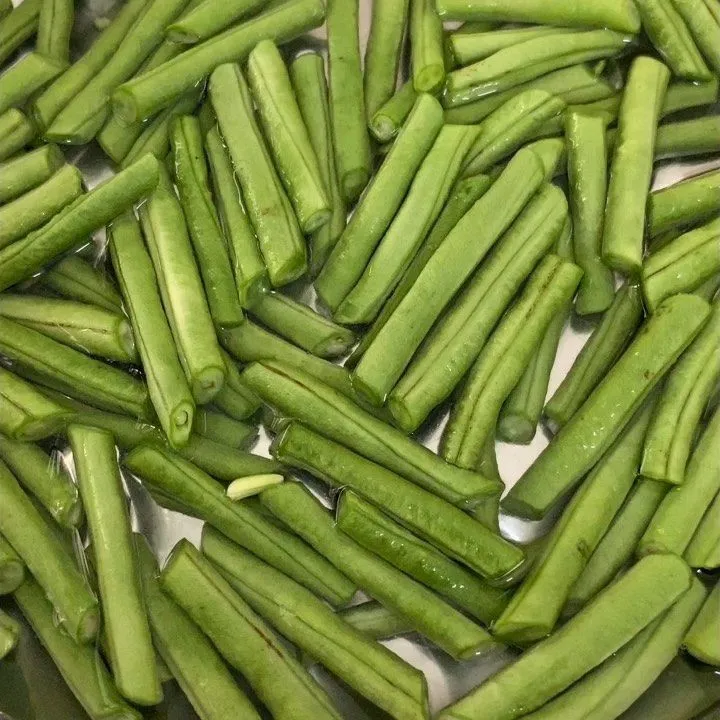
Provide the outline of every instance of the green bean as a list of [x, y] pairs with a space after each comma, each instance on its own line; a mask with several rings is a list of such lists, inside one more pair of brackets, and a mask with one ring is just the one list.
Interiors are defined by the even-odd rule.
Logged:
[[[393, 219], [401, 206], [415, 175], [429, 155], [442, 127], [442, 112], [438, 102], [428, 94], [421, 94], [418, 98], [409, 117], [380, 168], [354, 212], [346, 228], [315, 282], [315, 287], [321, 299], [331, 310], [335, 311], [360, 279], [375, 250], [390, 227]], [[449, 130], [451, 137], [464, 134], [463, 130]]]
[[646, 199], [652, 177], [653, 158], [656, 148], [655, 138], [659, 109], [662, 105], [669, 76], [669, 68], [649, 57], [638, 57], [633, 61], [624, 93], [618, 121], [618, 139], [614, 147], [608, 189], [602, 248], [602, 260], [610, 267], [626, 274], [638, 275], [642, 262]]
[[202, 136], [197, 118], [190, 116], [180, 116], [174, 120], [171, 129], [171, 143], [174, 166], [174, 174], [205, 291], [211, 316], [217, 326], [234, 326], [240, 324], [243, 318], [226, 243], [222, 233], [208, 184], [207, 169], [204, 157]]
[[20, 636], [20, 627], [19, 623], [0, 609], [0, 660], [6, 657], [16, 646]]
[[691, 587], [692, 577], [686, 564], [673, 556], [652, 556], [641, 561], [582, 613], [574, 618], [549, 638], [537, 644], [518, 660], [495, 675], [478, 688], [441, 712], [440, 720], [458, 720], [477, 717], [480, 711], [487, 720], [511, 720], [538, 708], [619, 650], [666, 610]]
[[576, 64], [617, 55], [631, 42], [633, 37], [609, 30], [591, 30], [584, 32], [570, 32], [553, 36], [552, 43], [543, 37], [528, 40], [498, 51], [488, 58], [448, 74], [445, 100], [450, 106], [463, 105], [491, 93], [503, 92], [553, 71]]
[[425, 677], [383, 647], [369, 639], [346, 623], [320, 600], [288, 577], [268, 566], [206, 526], [203, 532], [202, 553], [217, 566], [222, 575], [253, 609], [288, 639], [330, 670], [369, 700], [395, 718], [424, 718], [427, 712], [427, 693]]
[[237, 420], [244, 420], [254, 415], [261, 405], [261, 401], [244, 383], [241, 377], [239, 368], [235, 362], [225, 351], [221, 351], [226, 366], [226, 380], [221, 391], [214, 397], [214, 404], [226, 414]]
[[19, 60], [0, 76], [0, 114], [13, 107], [22, 107], [31, 96], [55, 78], [64, 70], [67, 62], [62, 62], [39, 52], [31, 52]]
[[208, 522], [232, 539], [334, 604], [340, 605], [348, 601], [355, 591], [352, 583], [309, 547], [292, 535], [280, 529], [242, 503], [235, 503], [226, 497], [223, 486], [190, 463], [160, 447], [141, 445], [131, 451], [124, 461], [125, 466], [138, 475], [151, 487], [185, 505], [195, 515]]
[[192, 428], [194, 432], [219, 444], [238, 449], [243, 449], [252, 445], [257, 438], [258, 432], [257, 427], [234, 419], [220, 412], [200, 408], [196, 411]]
[[493, 0], [440, 0], [437, 7], [444, 20], [454, 20], [525, 23], [549, 25], [610, 28], [629, 33], [638, 33], [640, 29], [640, 19], [636, 10], [630, 2], [610, 0], [601, 0], [588, 4], [575, 2], [567, 3], [560, 0], [505, 0], [501, 3]]
[[684, 639], [683, 644], [685, 648], [692, 656], [709, 665], [720, 666], [720, 584], [717, 583], [703, 605]]
[[671, 0], [671, 4], [686, 26], [692, 39], [715, 73], [720, 73], [720, 16], [715, 17], [708, 5], [701, 0]]
[[718, 494], [710, 507], [705, 514], [685, 552], [684, 556], [690, 567], [714, 570], [720, 567], [720, 494]]
[[720, 151], [720, 121], [715, 115], [690, 120], [680, 121], [665, 124], [658, 127], [655, 150], [655, 159], [667, 159], [716, 153]]
[[[436, 325], [401, 379], [390, 394], [388, 405], [395, 420], [407, 431], [415, 430], [425, 419], [431, 410], [442, 402], [453, 390], [472, 366], [489, 335], [521, 285], [542, 257], [551, 247], [561, 232], [567, 212], [567, 204], [561, 191], [546, 185], [528, 204], [508, 230], [491, 256], [474, 275], [454, 304]], [[478, 202], [483, 203], [487, 193]]]
[[36, 32], [38, 25], [38, 18], [43, 0], [30, 0], [27, 2], [23, 2], [14, 9], [0, 21], [0, 64], [4, 64], [7, 58]]
[[717, 77], [713, 77], [707, 82], [688, 82], [674, 81], [669, 84], [660, 117], [665, 117], [680, 110], [712, 104], [717, 101], [720, 82]]
[[476, 468], [486, 439], [493, 430], [502, 405], [520, 378], [534, 351], [553, 318], [571, 301], [582, 274], [578, 267], [554, 255], [548, 255], [534, 270], [518, 299], [502, 319], [478, 356], [466, 379], [464, 387], [453, 406], [448, 424], [443, 433], [440, 452], [447, 461], [468, 468]]
[[406, 619], [387, 609], [375, 601], [369, 601], [339, 611], [339, 616], [347, 623], [372, 639], [379, 640], [393, 637], [411, 631], [412, 628]]
[[0, 366], [0, 379], [2, 379], [2, 389], [0, 393], [0, 431], [15, 439], [31, 441], [38, 440], [55, 434], [69, 417], [69, 413], [34, 387]]
[[48, 456], [40, 447], [30, 443], [18, 442], [0, 434], [0, 457], [7, 465], [16, 478], [39, 502], [56, 522], [63, 528], [74, 528], [80, 526], [83, 520], [83, 510], [76, 487], [67, 473], [62, 467], [58, 456]]
[[250, 387], [272, 408], [285, 417], [296, 419], [316, 431], [455, 504], [471, 503], [497, 489], [497, 482], [445, 463], [442, 459], [394, 428], [375, 417], [338, 392], [307, 374], [282, 363], [264, 361], [251, 365], [243, 372], [243, 377]]
[[268, 4], [266, 0], [230, 0], [219, 5], [211, 0], [204, 0], [167, 27], [166, 34], [169, 40], [174, 43], [194, 44], [208, 39], [235, 24], [239, 20], [262, 9]]
[[411, 0], [409, 18], [409, 32], [412, 55], [411, 60], [413, 86], [416, 92], [437, 93], [442, 87], [445, 80], [445, 68], [443, 46], [443, 28], [433, 0]]
[[130, 701], [142, 705], [156, 705], [162, 700], [162, 691], [156, 669], [148, 620], [143, 605], [129, 516], [117, 459], [114, 438], [109, 432], [95, 428], [72, 424], [67, 432], [72, 448], [78, 483], [88, 521], [103, 612], [104, 629], [116, 685], [121, 694]]
[[67, 64], [70, 58], [70, 36], [72, 31], [74, 19], [74, 3], [70, 0], [54, 0], [48, 1], [44, 0], [39, 15], [36, 46], [38, 51], [63, 63]]
[[715, 219], [705, 225], [682, 235], [650, 255], [644, 263], [642, 269], [642, 285], [645, 302], [650, 312], [655, 312], [664, 299], [680, 292], [690, 292], [698, 288], [720, 270], [720, 255], [717, 250], [720, 237], [720, 219]]
[[397, 136], [410, 113], [417, 99], [418, 95], [413, 86], [412, 81], [407, 81], [382, 105], [376, 110], [369, 122], [369, 127], [376, 140], [381, 143], [388, 143]]
[[679, 485], [683, 483], [686, 466], [695, 434], [709, 396], [720, 377], [720, 301], [716, 301], [708, 323], [682, 357], [669, 375], [662, 395], [653, 417], [645, 444], [641, 468], [641, 473], [644, 477]]
[[705, 324], [710, 311], [707, 302], [693, 295], [678, 295], [665, 301], [661, 309], [645, 323], [632, 343], [581, 407], [507, 495], [502, 505], [507, 512], [534, 519], [542, 518], [558, 500], [575, 486], [582, 476], [590, 469], [623, 429], [642, 402], [668, 371]]
[[244, 208], [240, 192], [236, 183], [233, 166], [216, 125], [207, 134], [205, 144], [206, 152], [213, 180], [214, 194], [220, 220], [227, 242], [234, 273], [235, 282], [241, 305], [247, 307], [255, 302], [261, 295], [267, 284], [267, 272], [258, 247], [256, 237]]
[[12, 593], [22, 584], [25, 578], [25, 566], [20, 558], [9, 543], [0, 535], [0, 596]]
[[567, 162], [567, 153], [566, 144], [563, 139], [553, 138], [542, 139], [528, 144], [524, 147], [531, 150], [537, 155], [541, 162], [545, 171], [545, 180], [549, 182], [555, 178], [565, 174]]
[[291, 85], [289, 75], [281, 55], [271, 40], [259, 42], [248, 58], [248, 77], [266, 136], [281, 179], [285, 187], [299, 221], [303, 233], [310, 234], [329, 221], [331, 213], [330, 201], [320, 173], [318, 161], [313, 149]]
[[195, 401], [200, 404], [208, 402], [220, 391], [225, 379], [225, 368], [187, 231], [181, 206], [176, 197], [167, 173], [161, 168], [159, 186], [140, 210], [140, 218], [145, 239], [154, 267], [164, 308], [172, 331], [180, 360]]
[[358, 20], [359, 0], [330, 0], [327, 4], [327, 23], [330, 113], [338, 177], [342, 196], [349, 202], [356, 200], [366, 186], [371, 174], [371, 152], [365, 117], [365, 108], [359, 38]]
[[407, 366], [416, 350], [434, 322], [500, 235], [508, 228], [541, 184], [543, 172], [538, 157], [531, 151], [520, 150], [513, 158], [497, 180], [456, 225], [425, 266], [413, 285], [367, 349], [353, 373], [354, 386], [375, 404], [381, 404]]
[[334, 318], [340, 322], [349, 324], [370, 322], [374, 319], [409, 265], [438, 217], [459, 175], [467, 154], [477, 135], [476, 128], [465, 126], [449, 126], [441, 129], [432, 147], [419, 168], [403, 202], [371, 257], [354, 287], [350, 290], [334, 313]]
[[37, 136], [37, 130], [33, 122], [20, 110], [13, 108], [0, 115], [0, 161], [3, 161], [13, 156], [31, 142]]
[[248, 87], [239, 68], [233, 65], [222, 65], [213, 72], [210, 81], [210, 94], [222, 134], [229, 151], [242, 191], [247, 210], [255, 230], [271, 283], [275, 287], [286, 284], [304, 274], [307, 262], [305, 244], [296, 218], [273, 164], [254, 116]]
[[65, 160], [63, 154], [56, 145], [44, 145], [37, 149], [21, 155], [0, 165], [0, 204], [10, 201], [34, 189], [46, 181], [65, 164]]
[[644, 439], [653, 406], [651, 402], [637, 413], [627, 428], [600, 460], [564, 512], [528, 575], [513, 596], [509, 605], [493, 625], [494, 634], [506, 641], [524, 644], [541, 639], [552, 632], [571, 591], [586, 566], [587, 560], [595, 550], [618, 512], [635, 479], [640, 462]]
[[348, 365], [354, 365], [374, 339], [410, 289], [431, 257], [460, 219], [487, 190], [491, 184], [490, 177], [483, 175], [459, 180], [452, 190], [446, 204], [432, 229], [423, 242], [415, 256], [370, 328], [364, 333], [348, 361]]
[[419, 487], [400, 476], [297, 423], [292, 423], [272, 442], [271, 453], [283, 464], [305, 470], [329, 483], [335, 488], [348, 487], [371, 500], [443, 552], [455, 558], [484, 576], [503, 577], [522, 562], [522, 552], [444, 500]]
[[263, 492], [260, 497], [263, 504], [339, 568], [348, 574], [362, 588], [391, 610], [407, 618], [417, 630], [455, 658], [464, 658], [494, 646], [494, 642], [487, 632], [465, 617], [426, 588], [367, 551], [341, 532], [335, 525], [332, 518], [299, 483], [284, 483]]
[[188, 614], [210, 638], [213, 643], [229, 664], [242, 673], [263, 703], [277, 720], [327, 720], [340, 718], [326, 693], [312, 678], [270, 628], [232, 588], [222, 575], [186, 541], [181, 541], [175, 548], [161, 576], [161, 586]]
[[403, 46], [408, 13], [409, 0], [393, 1], [381, 1], [373, 4], [370, 31], [364, 61], [364, 93], [367, 122], [371, 123], [376, 112], [391, 99], [395, 91]]
[[4, 19], [11, 11], [12, 13], [13, 7], [12, 0], [0, 0], [0, 20]]
[[121, 288], [142, 364], [150, 398], [161, 425], [171, 445], [176, 448], [187, 443], [192, 427], [195, 408], [192, 395], [178, 357], [170, 327], [165, 316], [152, 262], [144, 244], [137, 220], [130, 212], [114, 220], [108, 231], [110, 252], [115, 273]]
[[568, 174], [570, 186], [570, 200], [573, 217], [574, 245], [576, 261], [584, 271], [575, 306], [578, 314], [583, 315], [604, 312], [612, 303], [614, 296], [614, 280], [612, 272], [604, 265], [600, 256], [603, 232], [603, 224], [607, 186], [607, 156], [604, 119], [572, 111], [566, 114], [565, 127], [568, 151]]
[[683, 637], [702, 604], [707, 594], [699, 579], [694, 579], [689, 590], [681, 596], [673, 606], [649, 625], [614, 656], [608, 659], [572, 687], [535, 712], [525, 716], [530, 720], [568, 720], [579, 717], [595, 720], [614, 720], [651, 686], [653, 682], [676, 655]]
[[89, 643], [96, 637], [100, 621], [97, 602], [86, 585], [85, 581], [68, 551], [20, 487], [5, 465], [0, 462], [0, 492], [2, 499], [0, 506], [0, 531], [16, 551], [55, 607], [61, 623], [75, 641], [79, 643]]
[[720, 488], [720, 459], [717, 452], [718, 443], [720, 439], [720, 410], [715, 410], [714, 415], [703, 432], [697, 445], [690, 458], [683, 484], [672, 488], [662, 501], [639, 543], [637, 549], [639, 555], [660, 552], [675, 553], [680, 555], [684, 553], [705, 513]]
[[96, 648], [89, 645], [78, 645], [56, 623], [54, 609], [45, 596], [42, 587], [32, 579], [28, 579], [15, 593], [14, 597], [23, 614], [56, 665], [60, 673], [74, 695], [91, 718], [98, 720], [102, 718], [111, 718], [115, 720], [140, 720], [140, 714], [123, 700], [117, 690]]
[[150, 71], [146, 72], [123, 84], [113, 95], [113, 112], [126, 122], [134, 122], [150, 117], [169, 105], [183, 93], [193, 87], [216, 68], [225, 63], [243, 61], [258, 42], [263, 39], [272, 39], [279, 44], [286, 42], [323, 23], [325, 8], [321, 0], [292, 0], [286, 3], [276, 6], [244, 23], [181, 53], [176, 57]]
[[640, 291], [637, 285], [625, 284], [616, 294], [610, 308], [606, 311], [569, 371], [545, 407], [545, 415], [554, 425], [561, 427], [567, 424], [610, 370], [634, 335], [642, 319], [643, 310]]

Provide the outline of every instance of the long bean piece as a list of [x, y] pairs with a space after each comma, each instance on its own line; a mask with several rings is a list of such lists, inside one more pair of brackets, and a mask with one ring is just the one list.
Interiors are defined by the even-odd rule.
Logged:
[[32, 120], [25, 113], [15, 108], [13, 108], [0, 115], [0, 162], [10, 158], [29, 144], [37, 136], [37, 130]]
[[690, 654], [702, 662], [716, 667], [720, 666], [720, 584], [716, 583], [715, 587], [706, 600], [684, 639], [683, 645]]
[[408, 618], [415, 628], [455, 658], [469, 657], [482, 649], [493, 647], [495, 643], [487, 632], [454, 609], [425, 587], [401, 573], [381, 559], [361, 547], [336, 527], [330, 514], [299, 483], [284, 483], [264, 491], [260, 497], [262, 503], [284, 522], [350, 577], [361, 587], [387, 607]]
[[70, 59], [70, 38], [74, 21], [74, 4], [72, 0], [44, 0], [39, 16], [36, 45], [38, 51], [63, 63], [67, 63]]
[[7, 58], [36, 32], [40, 10], [43, 0], [31, 0], [22, 3], [11, 11], [0, 23], [0, 64], [4, 64]]
[[231, 26], [244, 17], [264, 8], [268, 0], [229, 0], [219, 4], [210, 0], [203, 0], [190, 9], [180, 18], [168, 26], [166, 32], [168, 39], [173, 43], [195, 44], [212, 37]]
[[715, 114], [693, 119], [664, 123], [658, 127], [655, 145], [655, 160], [700, 156], [708, 154], [717, 154], [720, 150], [720, 120]]
[[714, 570], [720, 567], [720, 494], [718, 494], [712, 504], [707, 510], [684, 555], [686, 560], [691, 567]]
[[162, 303], [151, 259], [145, 247], [137, 220], [132, 214], [127, 213], [115, 220], [108, 229], [110, 252], [114, 270], [122, 291], [125, 304], [131, 322], [151, 401], [161, 425], [171, 445], [176, 448], [187, 443], [193, 423], [194, 405], [193, 398], [177, 354], [171, 330], [163, 310]]
[[720, 15], [719, 8], [715, 7], [714, 14], [711, 4], [698, 0], [671, 0], [674, 7], [682, 17], [698, 47], [716, 74], [720, 72]]
[[19, 556], [8, 542], [0, 535], [0, 595], [5, 595], [14, 592], [23, 582], [25, 578], [25, 568], [24, 564]]
[[411, 50], [411, 62], [413, 86], [416, 92], [437, 93], [441, 88], [445, 80], [445, 65], [443, 47], [443, 27], [433, 0], [410, 0], [409, 27]]
[[78, 483], [88, 521], [102, 606], [105, 637], [107, 641], [114, 678], [120, 693], [129, 700], [140, 705], [156, 705], [162, 700], [162, 691], [156, 669], [148, 619], [144, 610], [129, 514], [117, 460], [114, 437], [105, 430], [72, 424], [67, 433], [72, 449]]
[[21, 155], [0, 165], [0, 203], [6, 203], [32, 190], [46, 181], [58, 170], [62, 167], [65, 162], [64, 156], [56, 145], [50, 144]]
[[340, 616], [347, 623], [369, 637], [376, 640], [388, 638], [413, 630], [406, 619], [387, 609], [375, 601], [369, 601], [340, 611]]
[[645, 398], [668, 371], [706, 323], [710, 311], [707, 302], [692, 295], [678, 295], [667, 300], [660, 311], [646, 322], [633, 342], [578, 411], [514, 486], [503, 502], [505, 510], [525, 517], [540, 518], [564, 495], [573, 488], [621, 432]]
[[60, 62], [39, 52], [31, 52], [19, 60], [0, 76], [0, 114], [13, 107], [22, 107], [30, 97], [60, 74], [64, 70], [66, 63]]

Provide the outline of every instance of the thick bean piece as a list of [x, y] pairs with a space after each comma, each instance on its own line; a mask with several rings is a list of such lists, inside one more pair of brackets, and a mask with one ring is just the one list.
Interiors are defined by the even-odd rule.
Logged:
[[223, 387], [213, 400], [214, 404], [227, 415], [237, 420], [244, 420], [251, 417], [259, 410], [261, 403], [260, 399], [244, 384], [240, 375], [240, 371], [236, 363], [226, 352], [222, 350], [222, 354], [226, 368], [226, 380]]
[[714, 570], [720, 567], [720, 492], [706, 512], [685, 553], [684, 557], [691, 567]]
[[426, 92], [436, 94], [441, 88], [445, 79], [445, 67], [443, 47], [443, 27], [435, 6], [434, 0], [410, 0], [409, 30], [411, 49], [411, 61], [413, 85], [416, 92]]
[[34, 189], [50, 178], [65, 162], [64, 156], [56, 145], [43, 145], [43, 146], [27, 153], [20, 155], [0, 165], [0, 204], [10, 201]]
[[19, 60], [0, 76], [0, 114], [13, 107], [23, 107], [30, 97], [60, 74], [64, 70], [66, 63], [60, 62], [39, 52], [31, 52]]
[[196, 412], [193, 422], [193, 430], [197, 435], [211, 440], [219, 444], [238, 449], [244, 449], [253, 445], [258, 435], [258, 428], [253, 425], [234, 419], [221, 412], [200, 407]]
[[262, 9], [268, 4], [266, 0], [225, 0], [219, 4], [210, 0], [205, 0], [196, 3], [179, 19], [168, 26], [166, 32], [169, 41], [176, 43], [192, 44], [200, 42], [212, 37], [233, 25], [240, 19]]
[[561, 430], [506, 496], [502, 506], [507, 512], [534, 519], [542, 518], [557, 501], [572, 489], [622, 431], [644, 399], [664, 376], [702, 328], [710, 314], [707, 302], [692, 295], [678, 295], [667, 300], [655, 315], [646, 322], [633, 342], [578, 411]]
[[20, 110], [13, 108], [0, 115], [0, 161], [3, 161], [13, 156], [31, 142], [37, 136], [37, 130], [33, 122]]
[[655, 160], [698, 156], [720, 153], [720, 119], [716, 114], [693, 119], [666, 123], [658, 126], [655, 148]]
[[37, 31], [39, 14], [43, 0], [28, 0], [27, 2], [23, 2], [0, 21], [0, 64], [4, 64], [7, 58]]
[[344, 621], [361, 632], [368, 637], [378, 640], [392, 637], [413, 630], [408, 621], [384, 607], [375, 601], [370, 601], [341, 610], [339, 614]]
[[705, 57], [715, 73], [720, 73], [720, 14], [716, 11], [714, 15], [710, 4], [701, 0], [671, 0], [673, 6], [682, 17], [699, 49]]
[[683, 644], [685, 648], [692, 656], [705, 663], [720, 668], [720, 584], [717, 583], [696, 618], [685, 637]]
[[22, 584], [25, 578], [25, 568], [24, 564], [17, 553], [13, 549], [11, 545], [0, 535], [0, 596], [12, 593]]
[[396, 137], [412, 109], [418, 95], [413, 86], [413, 82], [409, 80], [402, 85], [373, 115], [369, 123], [369, 127], [376, 140], [381, 143], [388, 143]]
[[44, 0], [39, 16], [36, 46], [38, 51], [63, 63], [68, 63], [70, 59], [70, 38], [73, 26], [75, 13], [73, 0]]

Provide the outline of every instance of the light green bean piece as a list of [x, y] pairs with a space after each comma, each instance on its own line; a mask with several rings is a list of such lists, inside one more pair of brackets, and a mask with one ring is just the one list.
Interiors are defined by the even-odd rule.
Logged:
[[12, 593], [22, 584], [25, 578], [25, 566], [19, 556], [8, 542], [0, 535], [0, 596]]
[[45, 145], [41, 147], [0, 164], [0, 204], [10, 201], [32, 190], [50, 178], [66, 162], [63, 155], [57, 145]]
[[683, 644], [685, 648], [692, 656], [705, 663], [720, 668], [720, 585], [716, 582], [715, 586], [696, 618], [685, 637]]
[[59, 61], [66, 64], [70, 59], [70, 38], [73, 26], [75, 13], [73, 0], [44, 0], [39, 17], [36, 46], [38, 51]]
[[694, 568], [700, 568], [708, 570], [714, 570], [720, 567], [720, 494], [718, 494], [710, 507], [705, 514], [684, 555], [687, 562]]
[[269, 4], [267, 0], [224, 0], [219, 4], [210, 0], [199, 2], [179, 19], [168, 26], [165, 33], [172, 43], [181, 44], [194, 44], [210, 38], [231, 26], [237, 21], [262, 9]]
[[13, 107], [22, 107], [29, 98], [59, 75], [65, 68], [67, 63], [55, 59], [40, 52], [31, 52], [20, 59], [0, 76], [0, 114]]
[[10, 11], [0, 24], [0, 64], [4, 64], [7, 58], [37, 31], [38, 19], [43, 0], [27, 0]]
[[37, 131], [35, 126], [31, 119], [26, 116], [23, 112], [15, 108], [13, 108], [0, 115], [0, 162], [10, 158], [27, 145], [36, 137]]

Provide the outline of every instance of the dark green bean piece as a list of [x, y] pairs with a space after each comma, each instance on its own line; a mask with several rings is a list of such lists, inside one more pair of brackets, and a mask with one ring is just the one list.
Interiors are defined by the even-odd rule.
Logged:
[[70, 36], [72, 31], [75, 13], [73, 0], [44, 0], [39, 17], [36, 46], [38, 51], [64, 63], [68, 63], [70, 59]]
[[720, 15], [714, 16], [710, 6], [701, 0], [671, 0], [671, 4], [687, 26], [689, 33], [715, 73], [720, 73]]
[[709, 570], [715, 570], [720, 567], [720, 494], [717, 494], [712, 504], [706, 512], [684, 554], [685, 559], [691, 567]]
[[198, 3], [181, 17], [167, 27], [166, 34], [169, 40], [173, 43], [195, 44], [212, 37], [231, 26], [244, 17], [264, 8], [268, 4], [267, 0], [226, 0], [220, 4], [207, 0]]
[[711, 310], [705, 301], [693, 295], [678, 295], [665, 301], [661, 310], [646, 322], [632, 343], [581, 407], [514, 486], [502, 503], [507, 512], [534, 519], [542, 518], [556, 502], [572, 489], [622, 431], [644, 400], [702, 328]]
[[249, 89], [239, 68], [234, 65], [222, 65], [213, 72], [210, 81], [210, 95], [224, 140], [228, 148], [250, 218], [255, 230], [272, 285], [278, 287], [298, 278], [305, 272], [307, 261], [305, 243], [296, 218], [273, 164], [253, 112]]
[[4, 19], [11, 11], [12, 13], [13, 7], [12, 0], [0, 0], [0, 20]]
[[720, 666], [720, 584], [716, 583], [714, 588], [706, 600], [684, 639], [683, 646], [692, 656], [705, 663], [716, 667]]
[[376, 110], [369, 122], [369, 127], [376, 140], [381, 143], [388, 143], [396, 137], [410, 113], [417, 99], [418, 94], [414, 89], [412, 81], [407, 81], [380, 107]]
[[0, 161], [3, 161], [13, 156], [31, 142], [37, 136], [37, 130], [33, 122], [20, 110], [13, 108], [0, 115]]
[[161, 425], [171, 445], [176, 448], [187, 443], [193, 425], [194, 401], [179, 359], [170, 327], [164, 313], [161, 299], [151, 259], [145, 247], [137, 220], [130, 212], [114, 220], [108, 229], [109, 245], [114, 271], [120, 285], [140, 356], [151, 401]]
[[244, 420], [254, 415], [261, 405], [261, 400], [243, 383], [237, 363], [223, 350], [221, 354], [225, 362], [226, 372], [226, 378], [224, 386], [214, 399], [214, 404], [229, 416], [239, 420]]
[[604, 262], [613, 269], [632, 275], [639, 274], [642, 263], [646, 200], [652, 177], [654, 156], [656, 149], [655, 139], [659, 111], [664, 98], [670, 73], [667, 67], [653, 58], [641, 56], [633, 61], [625, 88], [618, 123], [618, 140], [614, 147], [609, 179], [602, 247], [602, 257]]
[[75, 641], [82, 644], [91, 642], [96, 636], [100, 623], [98, 604], [68, 551], [20, 487], [4, 463], [0, 463], [0, 492], [2, 499], [0, 506], [0, 531], [22, 559], [56, 609], [61, 623]]
[[63, 528], [75, 528], [82, 524], [83, 510], [76, 486], [63, 467], [60, 458], [56, 455], [48, 455], [39, 447], [31, 443], [17, 442], [0, 434], [0, 458], [5, 462], [16, 478], [41, 504], [55, 521]]
[[[434, 407], [447, 398], [471, 367], [496, 324], [524, 281], [561, 233], [567, 214], [567, 205], [563, 192], [547, 184], [530, 201], [501, 239], [492, 254], [471, 279], [453, 305], [438, 322], [389, 396], [388, 406], [397, 423], [408, 432], [417, 429]], [[482, 203], [486, 193], [477, 203]]]
[[37, 52], [31, 52], [20, 59], [0, 76], [0, 114], [13, 107], [22, 107], [30, 97], [60, 74], [67, 64]]
[[655, 145], [655, 160], [703, 155], [720, 152], [720, 120], [716, 114], [696, 119], [666, 123], [658, 127]]
[[[442, 111], [437, 101], [429, 95], [423, 94], [418, 97], [411, 113], [387, 156], [355, 210], [347, 226], [315, 282], [315, 287], [322, 301], [334, 312], [360, 279], [373, 254], [391, 225], [393, 219], [401, 206], [415, 175], [428, 155], [441, 130], [442, 124]], [[457, 129], [450, 134], [464, 133], [462, 129]]]
[[568, 152], [568, 175], [570, 187], [570, 203], [572, 211], [574, 239], [574, 252], [577, 263], [584, 271], [575, 305], [576, 312], [580, 315], [593, 314], [603, 312], [611, 305], [615, 294], [613, 273], [605, 265], [600, 257], [603, 234], [603, 226], [607, 188], [607, 155], [604, 118], [572, 111], [565, 114], [565, 129]]
[[338, 613], [342, 619], [365, 635], [376, 640], [385, 639], [408, 632], [412, 631], [412, 627], [406, 619], [387, 609], [375, 601], [369, 601], [342, 610]]
[[0, 204], [10, 201], [34, 189], [46, 181], [58, 170], [64, 165], [65, 161], [63, 154], [56, 145], [44, 145], [37, 149], [21, 155], [0, 165]]
[[562, 427], [571, 419], [608, 372], [634, 335], [642, 319], [643, 312], [640, 291], [638, 285], [624, 285], [616, 294], [612, 304], [603, 316], [560, 385], [546, 405], [544, 413], [555, 426]]
[[443, 28], [433, 0], [411, 0], [409, 18], [409, 32], [411, 48], [411, 61], [413, 85], [416, 92], [436, 93], [441, 89], [445, 79], [445, 67], [443, 45]]
[[17, 644], [20, 636], [20, 627], [19, 623], [0, 609], [0, 660], [6, 657], [9, 653], [13, 651]]
[[29, 0], [20, 4], [0, 21], [0, 65], [4, 64], [7, 58], [36, 32], [38, 25], [38, 19], [43, 0]]
[[537, 156], [531, 151], [521, 150], [513, 158], [497, 180], [456, 225], [425, 266], [411, 288], [365, 352], [353, 373], [353, 381], [358, 390], [375, 404], [381, 404], [409, 363], [414, 353], [436, 320], [497, 239], [512, 223], [542, 183], [543, 169]]
[[568, 4], [562, 0], [503, 0], [502, 4], [495, 0], [439, 0], [438, 8], [443, 19], [454, 20], [525, 23], [533, 23], [548, 25], [612, 28], [622, 32], [636, 33], [640, 32], [640, 20], [637, 11], [631, 2], [611, 0], [597, 0], [591, 4], [577, 3]]
[[13, 549], [11, 545], [0, 535], [0, 596], [12, 593], [22, 584], [25, 578], [25, 568], [24, 564], [17, 553]]
[[234, 419], [220, 412], [201, 408], [195, 414], [192, 430], [200, 436], [210, 439], [219, 444], [238, 449], [244, 449], [251, 446], [258, 437], [258, 427]]

